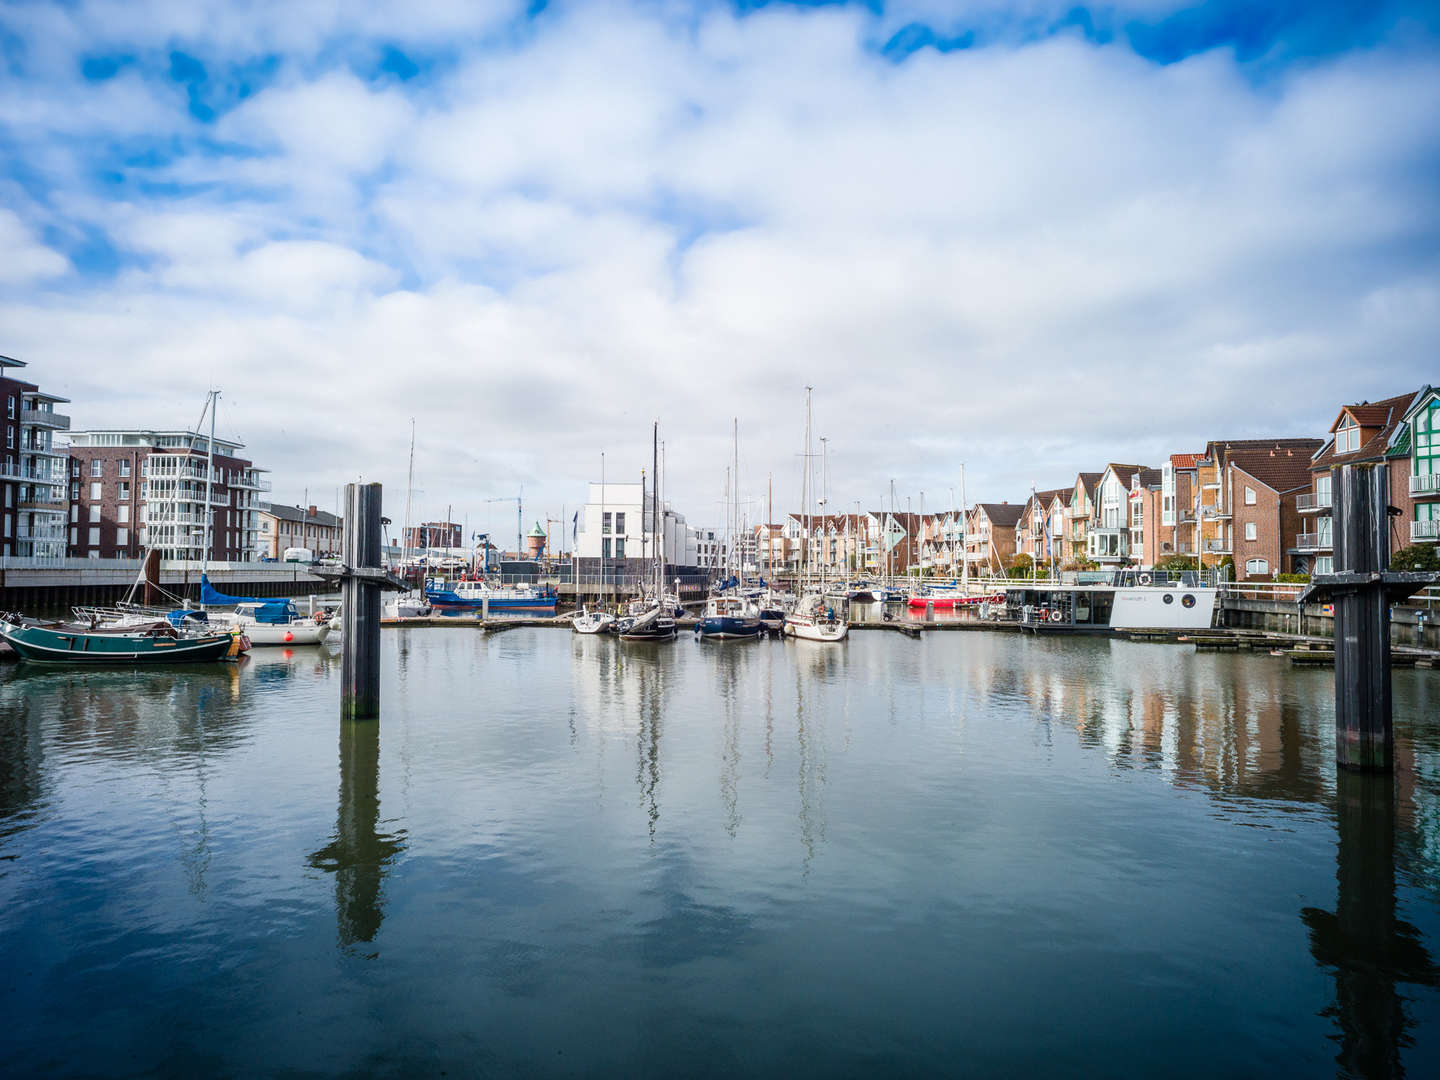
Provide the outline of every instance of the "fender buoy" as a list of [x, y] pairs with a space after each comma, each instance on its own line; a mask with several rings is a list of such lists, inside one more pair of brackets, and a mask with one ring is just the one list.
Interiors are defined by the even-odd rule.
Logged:
[[288, 643], [293, 641], [294, 636], [292, 631], [286, 630], [283, 640]]
[[1050, 618], [1052, 622], [1057, 622], [1061, 621], [1063, 617], [1063, 613], [1058, 609], [1050, 612]]

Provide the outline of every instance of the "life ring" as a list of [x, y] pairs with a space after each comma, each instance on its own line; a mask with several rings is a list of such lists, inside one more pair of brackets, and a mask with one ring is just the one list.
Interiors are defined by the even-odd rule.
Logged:
[[1148, 572], [1143, 572], [1139, 574], [1138, 580], [1141, 585], [1149, 585], [1152, 581], [1152, 575]]
[[1053, 622], [1060, 622], [1063, 618], [1063, 614], [1061, 610], [1055, 609], [1050, 612], [1050, 620]]

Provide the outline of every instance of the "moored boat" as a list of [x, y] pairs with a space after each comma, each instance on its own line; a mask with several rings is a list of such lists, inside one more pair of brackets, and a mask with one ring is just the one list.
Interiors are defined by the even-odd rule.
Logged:
[[585, 635], [592, 635], [604, 633], [610, 630], [616, 621], [616, 617], [611, 613], [602, 611], [590, 611], [584, 607], [572, 618], [572, 628], [575, 632]]
[[425, 598], [434, 608], [443, 611], [481, 611], [487, 608], [492, 613], [555, 615], [557, 598], [553, 590], [539, 586], [525, 585], [502, 585], [483, 580], [462, 580], [448, 583], [442, 578], [430, 578], [425, 583]]
[[228, 629], [182, 630], [163, 618], [144, 625], [131, 625], [121, 629], [91, 628], [87, 625], [34, 620], [14, 613], [0, 614], [0, 636], [22, 659], [34, 662], [76, 664], [165, 664], [222, 660], [241, 649], [241, 635]]
[[1176, 578], [1160, 573], [1124, 571], [1111, 575], [1108, 580], [1082, 583], [1048, 582], [1021, 582], [1006, 589], [1005, 614], [1033, 632], [1101, 634], [1145, 630], [1208, 630], [1213, 622], [1218, 593], [1214, 586], [1200, 583], [1192, 573]]
[[817, 593], [812, 593], [802, 597], [795, 610], [784, 615], [783, 632], [785, 636], [805, 640], [824, 642], [839, 642], [848, 636], [849, 625], [843, 614], [843, 604], [837, 605], [833, 599]]
[[330, 632], [330, 617], [323, 612], [315, 616], [302, 615], [291, 600], [248, 601], [237, 605], [231, 613], [210, 613], [211, 621], [218, 625], [234, 627], [246, 635], [254, 646], [281, 646], [312, 645], [322, 643]]
[[695, 628], [697, 636], [703, 640], [757, 639], [763, 631], [760, 608], [752, 601], [741, 595], [712, 595], [708, 600], [703, 614]]

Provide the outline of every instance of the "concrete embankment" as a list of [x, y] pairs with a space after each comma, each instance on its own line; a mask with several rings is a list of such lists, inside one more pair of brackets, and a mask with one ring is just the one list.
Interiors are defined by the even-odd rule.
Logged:
[[[59, 566], [18, 566], [0, 559], [0, 609], [30, 613], [63, 610], [75, 605], [107, 605], [121, 601], [130, 591], [140, 570], [139, 560], [94, 561], [66, 559]], [[217, 565], [207, 571], [213, 587], [226, 594], [265, 597], [291, 597], [323, 594], [334, 587], [299, 564], [234, 563]], [[198, 563], [176, 566], [161, 564], [160, 583], [167, 592], [183, 599], [199, 600], [201, 574]]]

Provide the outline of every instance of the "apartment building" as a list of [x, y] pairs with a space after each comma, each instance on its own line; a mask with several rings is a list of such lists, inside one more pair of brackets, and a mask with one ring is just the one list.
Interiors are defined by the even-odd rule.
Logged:
[[1168, 529], [1162, 524], [1163, 490], [1163, 469], [1143, 468], [1132, 474], [1128, 499], [1129, 536], [1128, 543], [1130, 564], [1141, 567], [1151, 567], [1158, 560], [1173, 553], [1173, 542], [1166, 543], [1165, 538], [1173, 535], [1173, 527]]
[[69, 506], [65, 491], [67, 452], [54, 444], [54, 433], [68, 429], [71, 419], [53, 408], [69, 399], [42, 392], [37, 385], [20, 379], [13, 374], [27, 366], [25, 362], [0, 355], [0, 400], [5, 404], [0, 419], [4, 442], [3, 457], [0, 461], [0, 554], [42, 558], [64, 557], [66, 544], [65, 525]]
[[1433, 543], [1440, 534], [1440, 511], [1436, 511], [1440, 495], [1440, 454], [1436, 440], [1440, 433], [1440, 391], [1428, 386], [1420, 390], [1377, 401], [1343, 406], [1328, 432], [1329, 436], [1310, 464], [1309, 489], [1298, 498], [1299, 510], [1307, 522], [1295, 542], [1294, 552], [1298, 562], [1308, 559], [1315, 574], [1333, 571], [1332, 477], [1330, 470], [1339, 465], [1360, 463], [1383, 464], [1388, 471], [1389, 503], [1400, 511], [1397, 527], [1391, 529], [1391, 553], [1412, 543]]
[[1089, 558], [1088, 532], [1098, 497], [1098, 486], [1103, 473], [1080, 472], [1071, 486], [1065, 520], [1065, 537], [1064, 552], [1069, 563], [1081, 562]]
[[977, 503], [970, 512], [967, 523], [965, 544], [967, 561], [972, 571], [997, 575], [1004, 574], [1013, 562], [1016, 552], [1016, 527], [1024, 510], [1024, 504], [1002, 503]]
[[280, 560], [287, 548], [306, 548], [318, 557], [340, 554], [343, 540], [343, 519], [333, 514], [323, 511], [312, 505], [305, 507], [276, 504], [259, 503], [256, 510], [258, 523], [256, 557]]
[[1196, 463], [1196, 510], [1202, 562], [1209, 566], [1218, 565], [1227, 555], [1233, 558], [1236, 580], [1268, 580], [1280, 572], [1304, 572], [1312, 568], [1310, 559], [1298, 550], [1300, 531], [1299, 499], [1309, 487], [1310, 460], [1323, 444], [1315, 438], [1286, 439], [1216, 440], [1209, 442], [1202, 457]]
[[1101, 474], [1091, 501], [1091, 512], [1086, 521], [1086, 558], [1104, 568], [1112, 568], [1129, 564], [1133, 561], [1130, 550], [1131, 532], [1130, 492], [1132, 480], [1143, 467], [1138, 465], [1110, 463]]
[[239, 456], [244, 444], [230, 439], [214, 439], [213, 472], [209, 472], [210, 442], [207, 435], [191, 431], [124, 429], [70, 433], [70, 518], [68, 548], [72, 555], [91, 558], [134, 557], [151, 548], [160, 550], [162, 558], [200, 560], [204, 552], [205, 526], [210, 525], [209, 559], [219, 561], [253, 561], [256, 557], [258, 529], [258, 494], [272, 487], [260, 474], [268, 471]]
[[1026, 502], [1016, 526], [1016, 553], [1029, 555], [1038, 565], [1048, 565], [1052, 560], [1058, 563], [1064, 561], [1064, 497], [1070, 493], [1068, 487], [1034, 492]]

